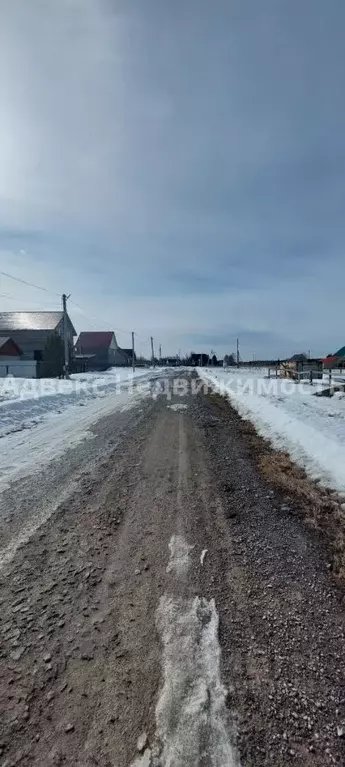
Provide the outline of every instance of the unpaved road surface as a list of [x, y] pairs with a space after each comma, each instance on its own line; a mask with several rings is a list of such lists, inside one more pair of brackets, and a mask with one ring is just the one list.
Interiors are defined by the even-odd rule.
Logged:
[[217, 396], [189, 393], [184, 396], [146, 401], [127, 413], [110, 417], [95, 427], [93, 438], [34, 476], [7, 490], [2, 496], [2, 530], [0, 690], [0, 767], [39, 765], [103, 766], [222, 767], [241, 764], [245, 767], [325, 766], [345, 764], [345, 677], [343, 588], [332, 580], [325, 546], [298, 515], [298, 501], [291, 489], [288, 496], [263, 477], [237, 414]]

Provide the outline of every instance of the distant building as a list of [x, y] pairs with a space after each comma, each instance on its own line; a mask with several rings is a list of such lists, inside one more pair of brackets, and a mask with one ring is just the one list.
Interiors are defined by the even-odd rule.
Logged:
[[175, 367], [180, 364], [180, 362], [175, 355], [170, 357], [162, 357], [158, 362], [160, 366], [167, 367], [171, 367], [171, 366]]
[[329, 370], [334, 368], [343, 369], [345, 366], [345, 346], [343, 346], [333, 355], [328, 355], [323, 361], [324, 368]]
[[298, 363], [302, 362], [306, 362], [308, 359], [308, 358], [307, 354], [303, 353], [296, 353], [287, 361], [292, 362], [298, 362]]
[[[131, 348], [130, 349], [126, 348], [126, 349], [118, 347], [120, 351], [125, 358], [126, 359], [126, 363], [128, 366], [132, 365], [133, 361], [133, 352]], [[134, 351], [134, 362], [136, 362], [136, 355]]]
[[111, 367], [128, 365], [128, 356], [117, 344], [115, 333], [111, 331], [94, 331], [90, 332], [81, 332], [76, 343], [75, 350], [76, 359], [83, 357], [89, 357], [88, 370], [105, 370]]
[[305, 379], [309, 380], [322, 379], [323, 375], [323, 361], [317, 358], [315, 359], [308, 358], [306, 354], [295, 354], [288, 360], [281, 363], [279, 369], [281, 378], [289, 378], [293, 380], [298, 381]]
[[190, 364], [193, 366], [207, 366], [207, 365], [209, 361], [209, 354], [201, 353], [192, 353], [190, 359]]
[[[56, 333], [63, 337], [63, 324], [64, 320], [62, 311], [35, 311], [31, 312], [18, 311], [14, 312], [0, 312], [0, 337], [11, 339], [13, 343], [17, 345], [23, 353], [23, 357], [27, 360], [41, 361], [47, 340], [52, 334]], [[76, 332], [70, 319], [67, 314], [67, 332], [68, 338], [71, 348], [73, 348], [73, 340]]]

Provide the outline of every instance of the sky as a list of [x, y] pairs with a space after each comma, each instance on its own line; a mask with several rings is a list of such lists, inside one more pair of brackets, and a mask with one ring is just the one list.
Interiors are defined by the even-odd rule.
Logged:
[[345, 343], [344, 303], [345, 269], [345, 3], [339, 0], [132, 0], [0, 0], [0, 270], [52, 292], [43, 292], [0, 274], [0, 306], [2, 310], [58, 308], [62, 291], [70, 294], [69, 311], [77, 330], [116, 329], [118, 344], [130, 347], [130, 331], [135, 329], [137, 350], [148, 355], [150, 335], [166, 354], [213, 350], [218, 356], [235, 351], [238, 336], [242, 359], [281, 356], [310, 350], [313, 357], [333, 352]]

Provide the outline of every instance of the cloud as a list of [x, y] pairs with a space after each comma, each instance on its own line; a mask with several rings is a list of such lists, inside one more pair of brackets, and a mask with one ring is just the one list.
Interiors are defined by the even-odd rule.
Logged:
[[[48, 4], [37, 0], [3, 0], [0, 34], [0, 98], [2, 117], [0, 152], [0, 252], [3, 270], [58, 291], [71, 293], [86, 313], [74, 318], [79, 329], [86, 329], [90, 320], [129, 330], [136, 328], [146, 340], [152, 333], [168, 353], [213, 341], [219, 353], [226, 351], [240, 333], [245, 353], [271, 356], [309, 347], [320, 355], [344, 344], [339, 318], [344, 280], [345, 107], [343, 99], [345, 9], [341, 0], [326, 5], [322, 0], [307, 0], [301, 5], [270, 0], [217, 0], [211, 11], [208, 0], [168, 3], [152, 0], [52, 0]], [[1, 293], [12, 293], [22, 303], [47, 302], [47, 295], [1, 279]], [[4, 308], [14, 308], [14, 298], [2, 300]]]

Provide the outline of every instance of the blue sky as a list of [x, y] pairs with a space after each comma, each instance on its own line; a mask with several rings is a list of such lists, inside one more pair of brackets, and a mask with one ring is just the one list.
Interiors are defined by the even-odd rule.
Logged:
[[213, 348], [218, 354], [234, 351], [239, 336], [243, 358], [288, 354], [309, 349], [316, 355], [330, 353], [345, 343], [343, 314], [345, 275], [345, 4], [338, 0], [123, 0], [2, 0], [0, 34], [0, 245], [1, 269], [54, 291], [49, 295], [0, 276], [2, 309], [57, 307], [62, 290], [72, 294], [71, 315], [78, 329], [119, 328], [118, 343], [129, 347], [131, 329], [136, 329], [138, 348], [148, 354], [151, 333], [166, 353]]

